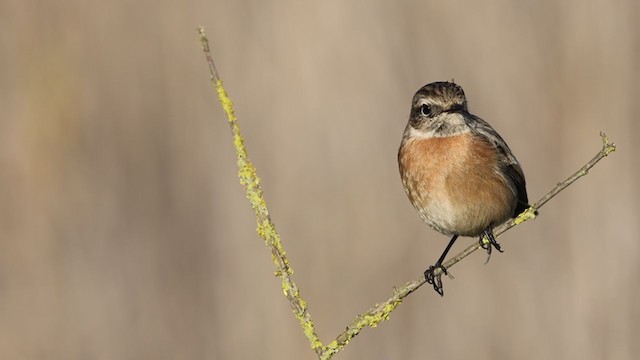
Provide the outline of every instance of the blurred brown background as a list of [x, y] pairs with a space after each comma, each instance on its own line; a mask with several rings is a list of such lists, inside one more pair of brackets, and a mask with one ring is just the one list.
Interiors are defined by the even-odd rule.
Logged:
[[456, 280], [446, 280], [444, 299], [425, 286], [414, 294], [380, 328], [364, 330], [337, 359], [636, 359], [640, 350], [640, 242], [637, 138], [639, 131], [640, 4], [637, 0], [557, 1], [338, 1], [316, 2], [280, 1], [0, 1], [0, 359], [315, 359], [281, 291], [268, 250], [254, 232], [255, 221], [236, 177], [235, 158], [226, 121], [212, 91], [195, 27], [206, 26], [221, 75], [236, 106], [251, 157], [259, 171], [271, 210], [322, 340], [328, 343], [357, 314], [390, 295], [394, 286], [416, 278], [438, 257], [448, 239], [423, 225], [402, 191], [395, 157], [414, 92], [429, 81], [454, 79], [466, 89], [472, 111], [488, 120], [505, 137], [526, 171], [530, 196], [534, 201], [592, 157], [600, 147], [599, 130], [605, 130], [620, 150], [542, 209], [540, 217], [500, 237], [505, 250], [484, 267], [485, 256], [477, 252], [452, 270]]

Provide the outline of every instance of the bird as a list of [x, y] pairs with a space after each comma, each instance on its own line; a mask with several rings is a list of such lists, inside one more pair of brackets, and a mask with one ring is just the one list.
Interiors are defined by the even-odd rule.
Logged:
[[[409, 119], [403, 134], [398, 153], [399, 170], [404, 189], [411, 203], [425, 223], [440, 233], [452, 237], [439, 259], [424, 272], [425, 279], [440, 296], [444, 295], [441, 277], [443, 273], [448, 275], [447, 269], [442, 264], [447, 254], [459, 236], [478, 237], [481, 245], [487, 252], [489, 261], [492, 248], [502, 253], [500, 245], [495, 239], [493, 232], [494, 227], [516, 216], [529, 207], [524, 173], [519, 163], [506, 143], [494, 128], [481, 118], [469, 112], [466, 97], [462, 87], [452, 81], [431, 82], [419, 89], [413, 97]], [[439, 267], [442, 271], [437, 277], [433, 274]], [[484, 235], [488, 240], [488, 244], [483, 241]]]

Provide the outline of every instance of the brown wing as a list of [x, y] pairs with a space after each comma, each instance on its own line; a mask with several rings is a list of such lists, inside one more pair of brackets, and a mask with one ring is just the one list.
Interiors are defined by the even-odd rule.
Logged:
[[493, 145], [499, 153], [498, 157], [499, 165], [506, 175], [510, 186], [517, 196], [518, 201], [513, 218], [529, 207], [525, 176], [519, 163], [511, 151], [506, 143], [502, 138], [487, 122], [480, 118], [470, 114], [469, 120], [469, 125], [474, 133], [480, 136]]

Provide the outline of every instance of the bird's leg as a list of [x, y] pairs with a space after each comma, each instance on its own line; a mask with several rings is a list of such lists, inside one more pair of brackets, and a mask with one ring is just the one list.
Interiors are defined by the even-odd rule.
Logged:
[[444, 274], [448, 275], [446, 268], [442, 264], [447, 254], [457, 239], [459, 235], [454, 235], [449, 242], [443, 253], [437, 261], [435, 265], [429, 267], [424, 273], [425, 278], [428, 283], [433, 285], [435, 291], [443, 297], [443, 288], [441, 278], [442, 273], [434, 277], [434, 271], [439, 268], [441, 269]]
[[[485, 263], [486, 264], [489, 260], [491, 256], [492, 248], [496, 248], [495, 249], [500, 252], [503, 252], [500, 245], [496, 240], [493, 234], [493, 229], [491, 226], [486, 229], [485, 229], [483, 233], [480, 237], [479, 241], [482, 248], [487, 250], [488, 257]], [[489, 241], [489, 243], [485, 244], [483, 240], [483, 239], [485, 235]]]

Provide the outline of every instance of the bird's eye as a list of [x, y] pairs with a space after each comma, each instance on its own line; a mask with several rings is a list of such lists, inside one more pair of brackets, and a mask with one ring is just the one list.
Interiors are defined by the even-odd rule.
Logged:
[[431, 108], [428, 104], [424, 104], [420, 107], [420, 111], [423, 116], [429, 116], [431, 113]]

